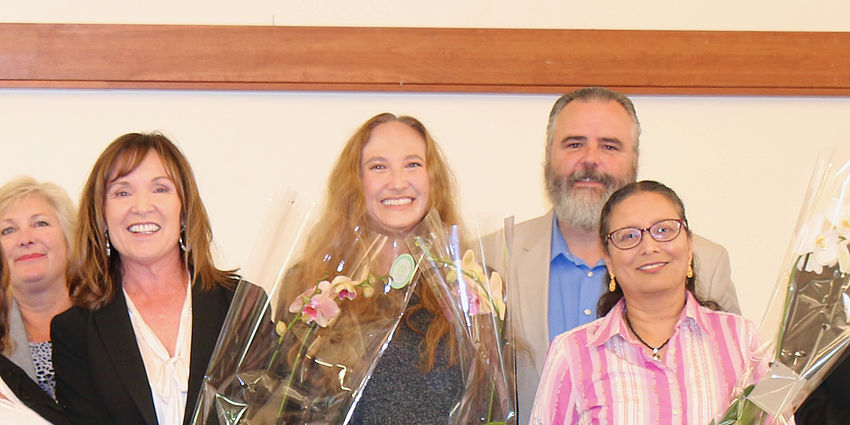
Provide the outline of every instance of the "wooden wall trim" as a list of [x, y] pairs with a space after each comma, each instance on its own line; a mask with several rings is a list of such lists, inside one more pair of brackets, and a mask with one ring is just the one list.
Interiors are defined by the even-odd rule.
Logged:
[[287, 27], [71, 24], [0, 24], [0, 87], [255, 90], [560, 93], [582, 86], [599, 85], [634, 94], [850, 95], [850, 32], [778, 32], [484, 29], [341, 27]]

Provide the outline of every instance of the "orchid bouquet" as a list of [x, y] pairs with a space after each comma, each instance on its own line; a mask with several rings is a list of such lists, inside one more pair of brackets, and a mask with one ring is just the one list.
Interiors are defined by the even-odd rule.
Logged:
[[465, 380], [464, 389], [450, 417], [449, 424], [497, 424], [516, 423], [515, 400], [515, 385], [512, 334], [506, 315], [505, 278], [512, 275], [508, 258], [508, 246], [513, 224], [512, 217], [505, 221], [505, 228], [486, 239], [477, 237], [474, 244], [467, 244], [458, 225], [444, 226], [436, 212], [432, 210], [408, 238], [410, 248], [421, 260], [423, 274], [452, 326], [460, 348], [461, 368]]
[[772, 354], [773, 361], [766, 376], [756, 384], [743, 388], [727, 410], [717, 421], [717, 425], [748, 424], [764, 423], [769, 415], [778, 423], [789, 423], [794, 411], [824, 379], [850, 342], [850, 229], [850, 160], [842, 165], [829, 161], [819, 161], [807, 193], [789, 254], [785, 260], [781, 275], [761, 327], [761, 334], [769, 343], [766, 347]]
[[332, 243], [317, 249], [306, 236], [312, 205], [306, 205], [293, 193], [289, 193], [273, 208], [254, 257], [259, 264], [245, 269], [245, 278], [238, 287], [206, 373], [193, 419], [194, 424], [246, 425], [251, 424], [344, 424], [349, 421], [357, 401], [386, 345], [394, 332], [412, 294], [418, 267], [411, 255], [402, 253], [396, 248], [407, 248], [383, 236], [372, 236], [361, 227], [336, 231]]

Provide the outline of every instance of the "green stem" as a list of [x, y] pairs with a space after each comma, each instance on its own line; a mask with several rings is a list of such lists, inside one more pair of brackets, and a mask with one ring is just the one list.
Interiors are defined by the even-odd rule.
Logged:
[[[435, 256], [422, 244], [421, 245], [417, 239], [417, 245], [425, 251], [428, 256], [435, 262], [455, 269], [457, 273], [461, 273], [477, 283], [486, 293], [493, 312], [498, 312], [497, 308], [488, 288], [485, 285], [476, 275], [463, 269], [454, 262], [449, 259], [439, 258]], [[505, 421], [497, 422], [492, 421], [495, 399], [495, 382], [491, 382], [490, 395], [489, 400], [487, 421], [489, 421], [482, 425], [492, 425], [505, 424]], [[498, 334], [502, 335], [504, 323], [499, 323], [500, 328]]]
[[488, 409], [488, 419], [487, 417], [488, 423], [492, 422], [494, 400], [495, 398], [495, 383], [491, 381], [490, 397]]
[[300, 360], [308, 338], [317, 325], [313, 323], [308, 329], [307, 333], [304, 335], [304, 339], [294, 360], [288, 379], [284, 388], [284, 392], [280, 407], [277, 415], [275, 423], [279, 423], [288, 397], [288, 392], [291, 387], [292, 382], [295, 375], [299, 360]]
[[440, 258], [433, 256], [430, 252], [426, 250], [426, 252], [433, 261], [446, 266], [455, 268], [457, 272], [461, 273], [478, 284], [485, 292], [487, 294], [488, 302], [490, 303], [492, 312], [498, 311], [497, 307], [490, 293], [489, 288], [473, 273], [467, 271], [462, 268], [451, 261], [446, 259]]
[[454, 262], [449, 259], [440, 258], [431, 256], [432, 260], [443, 265], [455, 268], [459, 272], [463, 274], [471, 279], [480, 285], [483, 285], [479, 278], [474, 274], [463, 269]]
[[287, 334], [289, 330], [302, 316], [302, 312], [299, 312], [288, 324], [283, 334], [280, 335], [277, 345], [272, 357], [269, 362], [266, 368], [266, 372], [270, 371], [273, 364], [280, 351], [281, 346], [284, 338]]
[[[777, 341], [775, 358], [779, 359], [781, 355], [781, 349], [788, 320], [791, 307], [791, 302], [795, 291], [790, 283], [795, 281], [799, 273], [796, 261], [792, 268], [792, 272], [789, 278], [787, 287], [785, 303], [782, 320], [779, 330]], [[807, 254], [807, 258], [802, 261], [810, 261], [810, 255]]]
[[[320, 292], [318, 282], [311, 295], [302, 295], [302, 305], [301, 309], [289, 322], [285, 330], [280, 336], [274, 352], [266, 368], [266, 374], [270, 371], [276, 359], [280, 352], [284, 338], [289, 332], [292, 326], [300, 320], [303, 316], [304, 307], [308, 304], [310, 300]], [[304, 349], [307, 339], [317, 325], [314, 323], [308, 328], [292, 366], [290, 374], [285, 387], [281, 405], [277, 414], [276, 423], [279, 422], [288, 396], [288, 392], [294, 376], [296, 368]]]
[[270, 371], [275, 359], [279, 353], [284, 337], [288, 333], [290, 328], [299, 320], [300, 320], [303, 315], [304, 306], [305, 306], [309, 303], [310, 299], [319, 293], [318, 282], [314, 288], [313, 293], [308, 296], [302, 294], [302, 305], [301, 309], [288, 324], [283, 334], [279, 338], [275, 351], [266, 368], [266, 372]]

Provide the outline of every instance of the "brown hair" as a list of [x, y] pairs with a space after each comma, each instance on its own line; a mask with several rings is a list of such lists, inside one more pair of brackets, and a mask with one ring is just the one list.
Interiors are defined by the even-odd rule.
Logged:
[[114, 140], [97, 159], [82, 190], [79, 208], [79, 226], [75, 236], [76, 257], [71, 264], [72, 269], [70, 285], [72, 298], [76, 304], [92, 310], [98, 310], [113, 299], [120, 279], [121, 261], [120, 255], [114, 251], [108, 256], [105, 248], [108, 236], [104, 212], [106, 189], [111, 182], [128, 174], [137, 168], [149, 151], [156, 152], [168, 175], [175, 183], [182, 207], [181, 219], [186, 231], [182, 237], [187, 248], [183, 256], [184, 265], [188, 267], [192, 276], [192, 285], [200, 281], [203, 289], [210, 289], [218, 285], [231, 285], [237, 277], [234, 270], [222, 271], [215, 267], [210, 250], [212, 239], [212, 233], [207, 213], [201, 199], [191, 167], [183, 154], [170, 140], [160, 133], [128, 133]]
[[[341, 233], [340, 229], [352, 229], [367, 222], [364, 190], [361, 175], [362, 149], [368, 142], [374, 129], [383, 123], [400, 122], [407, 125], [419, 133], [424, 138], [426, 154], [425, 162], [429, 177], [429, 207], [437, 211], [444, 223], [461, 224], [457, 203], [454, 178], [440, 149], [421, 122], [411, 116], [397, 116], [390, 113], [382, 113], [367, 120], [346, 143], [330, 174], [327, 185], [326, 204], [318, 225], [313, 229], [305, 249], [305, 259], [321, 258], [321, 254], [328, 252], [343, 252], [352, 246], [353, 240], [343, 240], [348, 233]], [[428, 285], [420, 284], [417, 289], [423, 304], [409, 308], [405, 315], [408, 319], [417, 309], [425, 308], [433, 318], [424, 333], [422, 367], [427, 371], [433, 367], [436, 347], [441, 339], [450, 332], [450, 326]], [[299, 273], [303, 276], [321, 277], [324, 270], [321, 264], [303, 263]], [[452, 362], [455, 358], [456, 348], [455, 338], [448, 338]], [[408, 321], [408, 325], [413, 331], [421, 332], [413, 327]], [[300, 282], [311, 282], [311, 279], [299, 279]]]
[[[76, 212], [73, 202], [63, 188], [51, 182], [39, 182], [28, 176], [19, 176], [0, 187], [0, 216], [26, 198], [33, 196], [42, 196], [53, 209], [57, 217], [65, 239], [68, 257], [72, 259], [71, 242], [70, 238], [76, 227]], [[2, 248], [0, 248], [0, 296], [0, 352], [5, 353], [10, 347], [8, 320], [9, 307], [12, 299], [10, 294], [11, 282], [11, 277], [8, 270]], [[67, 281], [67, 267], [66, 269], [66, 283]]]

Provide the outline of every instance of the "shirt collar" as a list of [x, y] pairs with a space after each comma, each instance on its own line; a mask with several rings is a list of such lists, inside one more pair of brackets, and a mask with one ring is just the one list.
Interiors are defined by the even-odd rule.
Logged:
[[604, 266], [604, 261], [601, 259], [594, 265], [592, 267], [586, 264], [586, 262], [572, 254], [563, 236], [560, 231], [558, 219], [556, 214], [553, 214], [552, 233], [550, 255], [550, 264], [560, 255], [562, 255], [569, 261], [577, 266], [584, 266], [589, 269]]
[[[599, 324], [594, 331], [589, 334], [588, 341], [588, 345], [592, 347], [604, 344], [610, 339], [618, 335], [627, 341], [631, 340], [627, 325], [624, 319], [625, 299], [621, 298], [609, 312], [601, 319]], [[701, 309], [699, 304], [690, 291], [686, 291], [686, 303], [674, 328], [674, 332], [686, 322], [695, 322], [703, 332], [707, 332], [708, 328], [705, 324], [706, 318], [705, 314]]]

